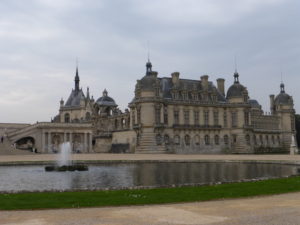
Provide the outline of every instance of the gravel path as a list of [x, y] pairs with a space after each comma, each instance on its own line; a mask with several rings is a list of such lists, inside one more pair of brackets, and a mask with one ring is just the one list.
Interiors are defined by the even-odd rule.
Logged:
[[298, 225], [300, 222], [300, 193], [285, 194], [265, 197], [259, 197], [244, 199], [216, 201], [203, 202], [179, 204], [173, 204], [145, 206], [112, 207], [51, 210], [21, 211], [0, 211], [0, 225], [18, 225], [22, 224], [27, 225], [124, 225], [204, 225]]

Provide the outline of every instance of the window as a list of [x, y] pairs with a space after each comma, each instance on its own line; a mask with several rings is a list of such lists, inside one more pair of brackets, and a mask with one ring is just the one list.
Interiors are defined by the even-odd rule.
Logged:
[[219, 136], [217, 135], [215, 135], [214, 139], [216, 140], [214, 140], [216, 145], [219, 145]]
[[246, 135], [246, 137], [245, 137], [247, 145], [250, 145], [250, 135]]
[[140, 124], [141, 122], [141, 110], [139, 107], [137, 110], [137, 123]]
[[214, 117], [214, 124], [215, 126], [219, 125], [219, 115], [218, 111], [214, 111], [213, 115]]
[[277, 136], [277, 141], [279, 146], [281, 142], [280, 137], [281, 136]]
[[161, 111], [160, 107], [156, 106], [155, 109], [155, 120], [158, 125], [161, 121], [160, 119], [161, 117]]
[[194, 123], [195, 125], [199, 125], [199, 111], [194, 111]]
[[180, 138], [177, 134], [174, 138], [174, 141], [175, 145], [180, 145]]
[[70, 114], [68, 113], [66, 113], [64, 117], [65, 124], [66, 123], [70, 123]]
[[125, 128], [126, 124], [126, 122], [124, 118], [122, 118], [121, 121], [121, 127], [124, 128]]
[[177, 125], [179, 124], [179, 112], [180, 111], [176, 110], [174, 112], [174, 124]]
[[228, 135], [224, 135], [224, 141], [225, 145], [228, 145], [229, 143], [229, 139]]
[[164, 141], [166, 145], [169, 145], [170, 143], [170, 139], [168, 134], [165, 134], [164, 137]]
[[248, 126], [249, 124], [249, 112], [245, 112], [244, 115], [245, 125]]
[[132, 126], [136, 125], [135, 124], [135, 111], [133, 109], [132, 114]]
[[197, 134], [194, 138], [194, 140], [196, 145], [200, 145], [200, 138]]
[[259, 136], [260, 142], [260, 144], [263, 145], [263, 139], [262, 135]]
[[185, 145], [189, 146], [190, 144], [190, 136], [189, 135], [185, 135]]
[[272, 143], [274, 146], [275, 142], [275, 139], [273, 135], [272, 135], [271, 139], [272, 137]]
[[91, 119], [91, 115], [90, 112], [86, 112], [86, 120], [90, 120]]
[[185, 110], [184, 113], [184, 123], [185, 125], [189, 125], [189, 110]]
[[237, 127], [237, 112], [233, 112], [231, 113], [232, 117], [232, 127]]
[[168, 124], [168, 111], [167, 107], [164, 107], [164, 123], [167, 124]]
[[253, 136], [254, 144], [257, 145], [257, 140], [256, 135]]
[[267, 134], [266, 139], [266, 145], [269, 145], [269, 136]]
[[205, 111], [204, 114], [204, 125], [207, 126], [209, 125], [209, 111]]
[[204, 141], [205, 139], [205, 145], [209, 145], [210, 143], [210, 139], [209, 135], [205, 135]]
[[228, 125], [227, 120], [227, 112], [225, 111], [223, 115], [223, 118], [224, 122], [223, 120], [224, 124], [224, 126], [226, 129]]
[[161, 134], [157, 134], [156, 137], [156, 143], [157, 145], [161, 145], [162, 143], [162, 139]]

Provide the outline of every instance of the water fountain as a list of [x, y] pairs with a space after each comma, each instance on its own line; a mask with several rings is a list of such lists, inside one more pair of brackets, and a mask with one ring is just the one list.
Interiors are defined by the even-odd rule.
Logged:
[[54, 171], [86, 171], [88, 170], [88, 166], [81, 164], [73, 164], [71, 159], [71, 155], [72, 151], [71, 150], [71, 146], [70, 142], [65, 142], [60, 145], [60, 154], [58, 155], [57, 164], [55, 165], [46, 166], [45, 169], [45, 171], [49, 172]]

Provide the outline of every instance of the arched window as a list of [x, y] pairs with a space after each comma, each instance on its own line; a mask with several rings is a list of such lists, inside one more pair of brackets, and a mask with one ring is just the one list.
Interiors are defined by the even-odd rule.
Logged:
[[196, 145], [200, 145], [200, 138], [197, 134], [194, 138], [194, 140]]
[[185, 135], [185, 145], [189, 146], [190, 144], [190, 136], [189, 135]]
[[257, 140], [256, 135], [253, 136], [254, 144], [257, 145]]
[[119, 120], [115, 119], [115, 129], [118, 129], [118, 121]]
[[65, 123], [70, 123], [70, 115], [71, 114], [67, 113], [64, 115], [64, 119]]
[[214, 140], [216, 145], [219, 145], [219, 136], [217, 135], [215, 135]]
[[205, 135], [204, 141], [205, 139], [205, 145], [209, 145], [210, 143], [210, 139], [209, 135]]
[[245, 138], [246, 140], [247, 145], [250, 145], [250, 135], [247, 134]]
[[180, 145], [180, 138], [177, 134], [175, 137], [174, 135], [174, 144], [176, 145]]
[[229, 143], [229, 139], [228, 135], [224, 135], [224, 141], [225, 145], [228, 145]]
[[263, 136], [261, 134], [259, 137], [260, 141], [260, 144], [263, 145]]
[[168, 134], [165, 134], [164, 137], [164, 141], [166, 145], [169, 145], [170, 143], [170, 139]]
[[88, 122], [91, 118], [91, 116], [90, 112], [86, 112], [86, 119]]
[[157, 145], [161, 145], [162, 143], [162, 138], [161, 134], [157, 134], [156, 137], [156, 143]]

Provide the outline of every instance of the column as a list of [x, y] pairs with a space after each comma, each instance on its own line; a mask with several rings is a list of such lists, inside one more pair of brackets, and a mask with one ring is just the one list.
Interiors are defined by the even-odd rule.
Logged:
[[72, 138], [73, 134], [71, 131], [69, 134], [69, 141], [71, 146], [71, 150], [73, 153], [73, 136]]
[[64, 137], [63, 142], [67, 142], [67, 136], [65, 131], [64, 133]]
[[51, 151], [51, 132], [48, 132], [48, 141], [47, 152], [50, 153]]
[[87, 136], [87, 134], [88, 133], [84, 132], [83, 149], [84, 147], [83, 151], [85, 152], [88, 152]]
[[46, 141], [45, 135], [46, 135], [44, 131], [42, 131], [42, 148], [40, 150], [43, 154], [45, 151], [45, 139]]
[[89, 133], [89, 140], [88, 147], [89, 145], [88, 149], [88, 152], [92, 152], [92, 133]]

